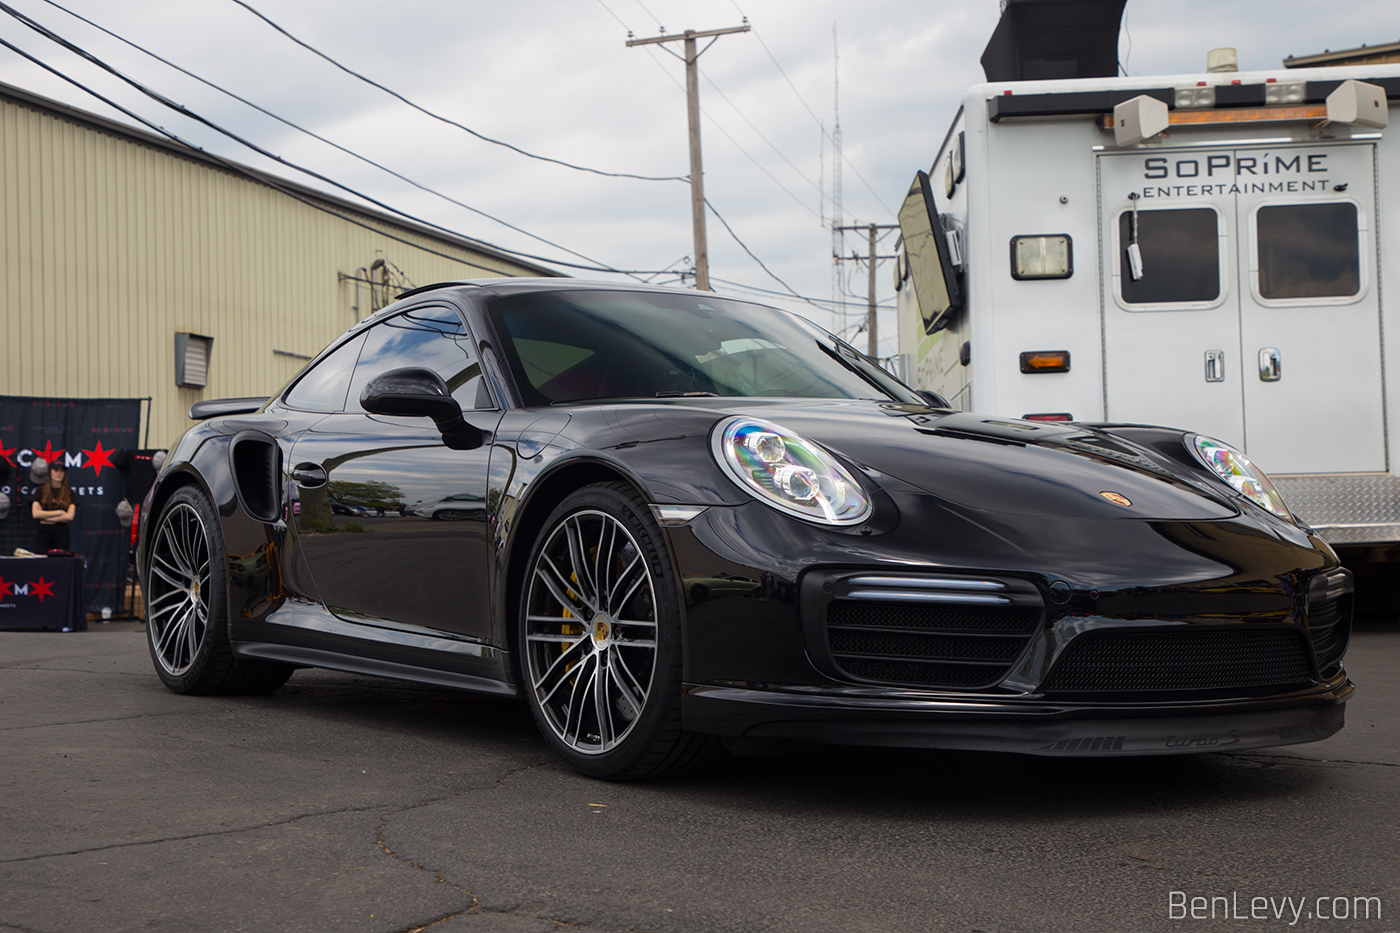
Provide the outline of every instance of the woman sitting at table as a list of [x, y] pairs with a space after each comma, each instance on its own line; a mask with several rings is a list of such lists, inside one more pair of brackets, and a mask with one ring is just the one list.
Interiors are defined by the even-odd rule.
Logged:
[[66, 479], [66, 469], [60, 462], [49, 465], [48, 476], [37, 499], [32, 504], [32, 515], [39, 523], [38, 551], [42, 553], [52, 550], [70, 550], [71, 541], [69, 523], [73, 520], [76, 508], [71, 490]]

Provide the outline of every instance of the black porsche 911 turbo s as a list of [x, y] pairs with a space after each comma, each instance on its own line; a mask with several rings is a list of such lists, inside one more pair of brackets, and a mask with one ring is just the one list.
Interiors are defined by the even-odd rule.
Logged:
[[[703, 292], [509, 278], [420, 288], [350, 329], [274, 398], [200, 402], [142, 510], [139, 557], [152, 658], [160, 678], [177, 693], [274, 691], [300, 666], [325, 667], [524, 698], [553, 751], [582, 774], [621, 779], [676, 773], [706, 761], [724, 741], [796, 740], [1096, 756], [1186, 753], [1322, 740], [1340, 729], [1352, 686], [1341, 665], [1351, 623], [1351, 578], [1244, 455], [1210, 438], [1161, 427], [1023, 422], [937, 408], [841, 341], [792, 314]], [[470, 502], [452, 521], [423, 521], [409, 503]]]

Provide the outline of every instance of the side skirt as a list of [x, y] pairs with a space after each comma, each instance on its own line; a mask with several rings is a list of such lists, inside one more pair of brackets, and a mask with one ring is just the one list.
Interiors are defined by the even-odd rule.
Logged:
[[234, 645], [235, 655], [244, 658], [284, 662], [299, 666], [321, 668], [434, 685], [499, 696], [514, 697], [519, 695], [518, 689], [512, 684], [489, 678], [464, 673], [445, 671], [307, 647], [264, 643], [243, 643]]

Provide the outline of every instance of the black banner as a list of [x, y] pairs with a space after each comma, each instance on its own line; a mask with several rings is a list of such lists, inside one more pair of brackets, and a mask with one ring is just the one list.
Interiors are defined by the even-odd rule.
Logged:
[[32, 516], [32, 505], [43, 488], [32, 481], [31, 470], [35, 457], [64, 464], [76, 508], [71, 526], [71, 550], [85, 558], [83, 601], [86, 613], [121, 607], [130, 552], [131, 531], [120, 523], [115, 507], [123, 500], [124, 483], [112, 458], [121, 451], [137, 448], [142, 399], [71, 399], [0, 396], [0, 491], [10, 498], [10, 510], [0, 522], [0, 555], [12, 555], [17, 547], [38, 552], [38, 523]]

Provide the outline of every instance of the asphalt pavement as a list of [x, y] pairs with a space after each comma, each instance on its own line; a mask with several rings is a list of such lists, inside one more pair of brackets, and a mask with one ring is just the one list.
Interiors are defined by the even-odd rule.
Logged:
[[0, 632], [0, 929], [42, 933], [149, 931], [544, 933], [563, 931], [895, 933], [914, 931], [1398, 930], [1400, 922], [1400, 622], [1358, 630], [1347, 663], [1358, 686], [1343, 733], [1323, 742], [1258, 752], [1131, 760], [1062, 760], [973, 753], [839, 748], [774, 757], [731, 759], [698, 776], [644, 784], [608, 784], [579, 777], [552, 760], [522, 704], [332, 672], [302, 670], [274, 696], [194, 699], [171, 694], [154, 677], [139, 624], [123, 623], [72, 634]]

